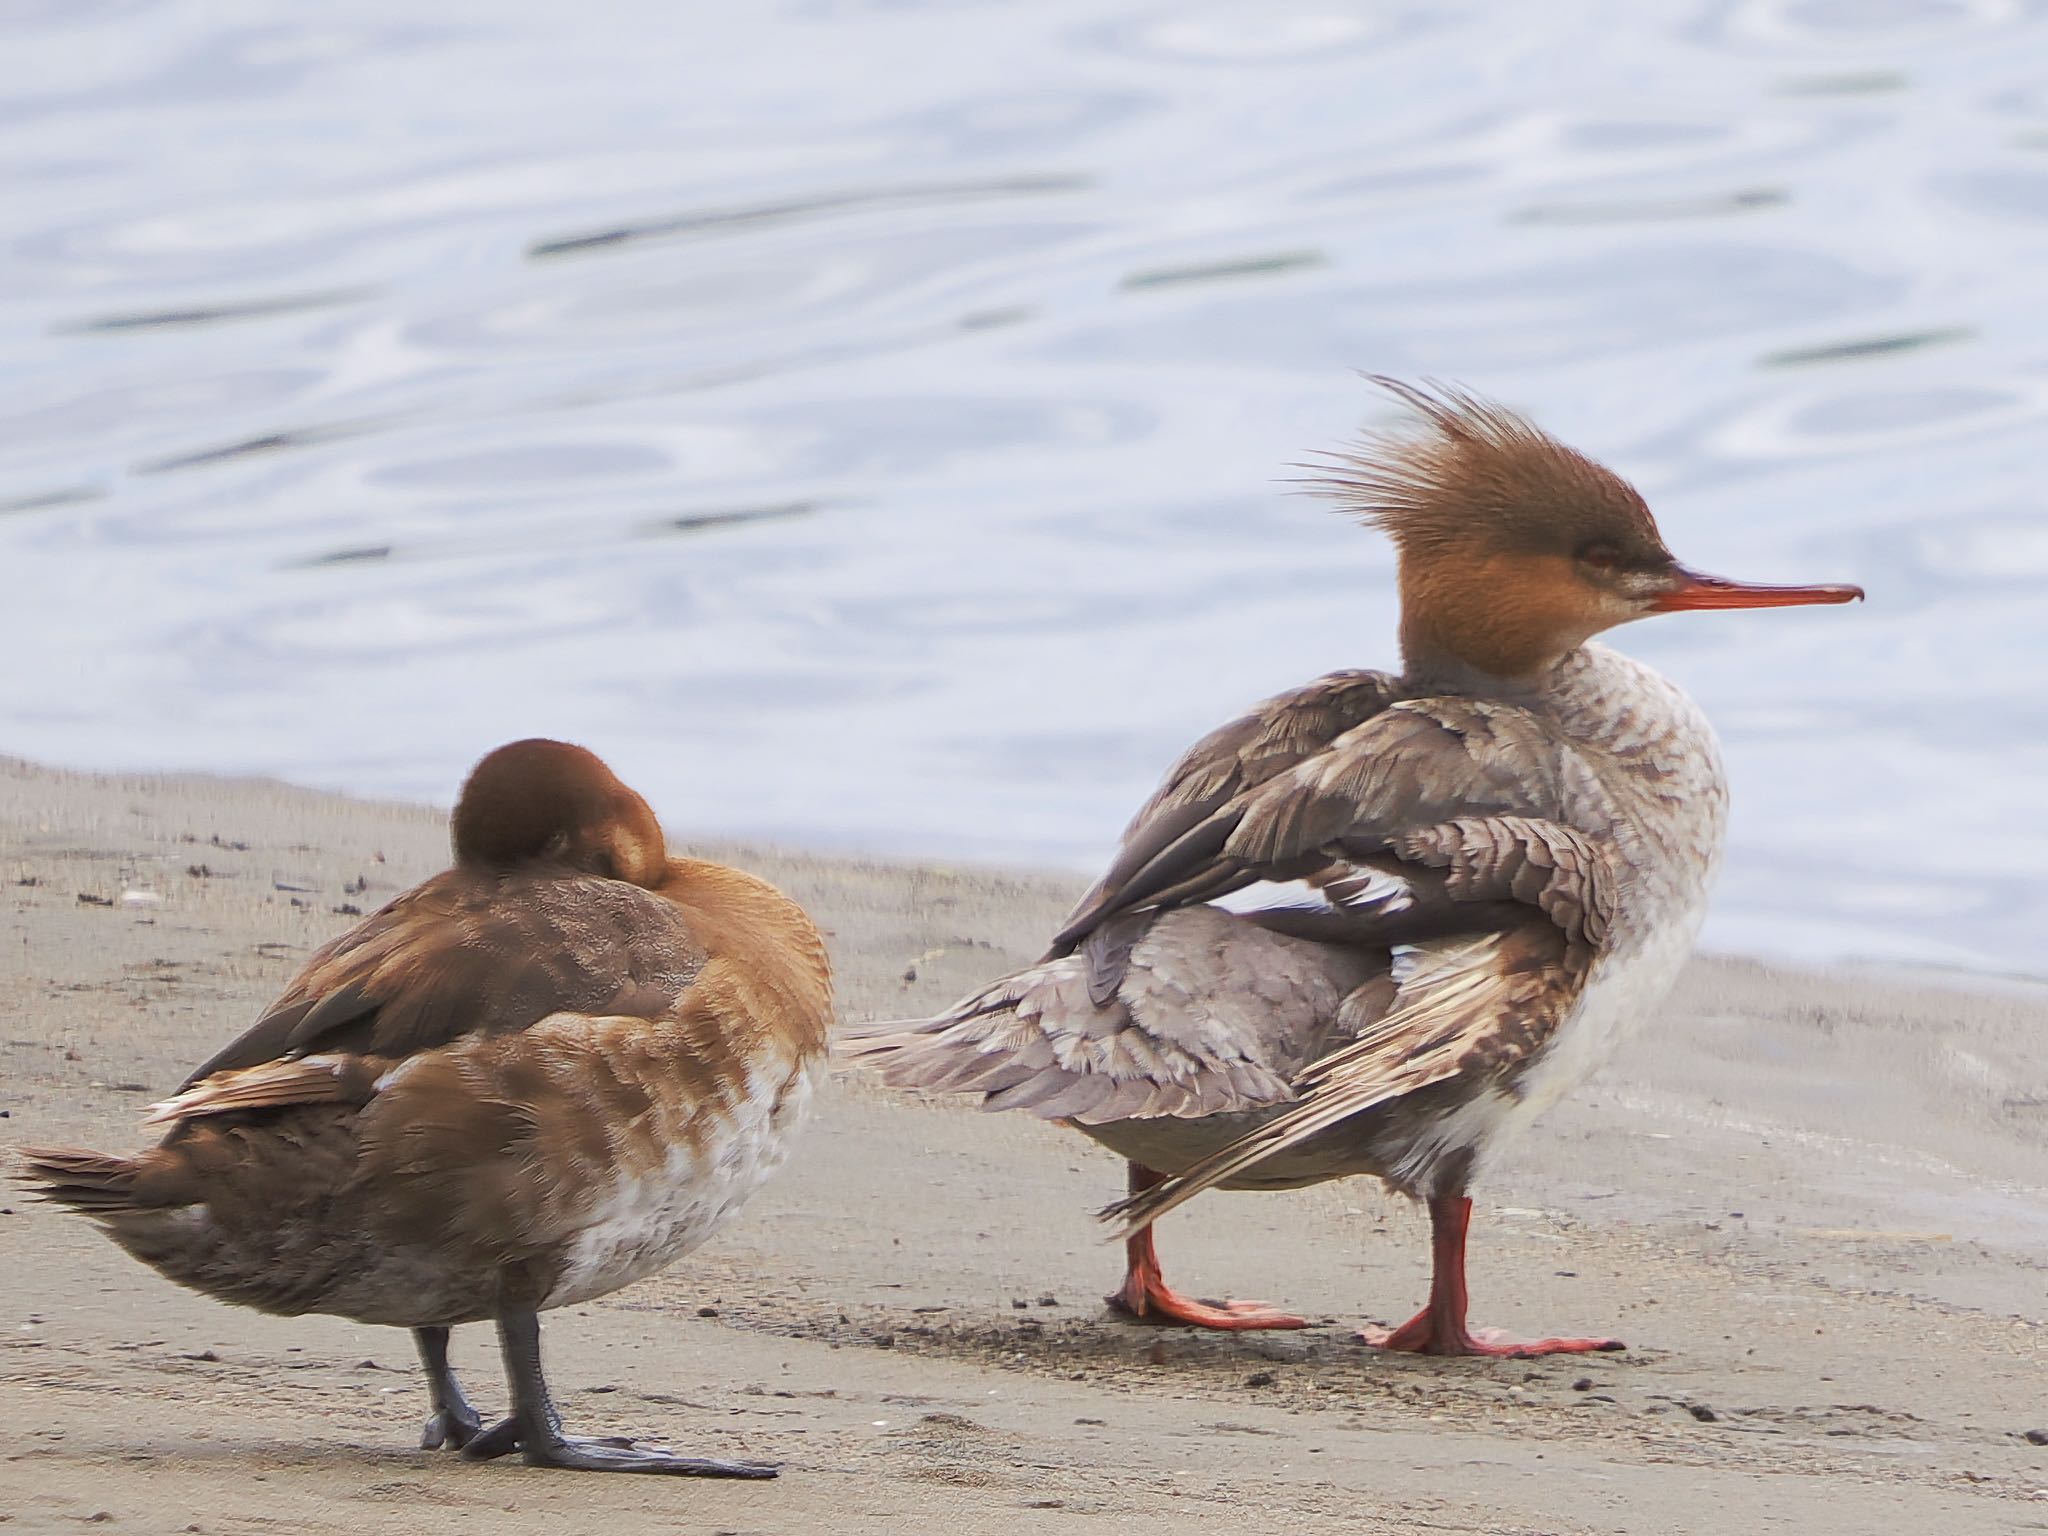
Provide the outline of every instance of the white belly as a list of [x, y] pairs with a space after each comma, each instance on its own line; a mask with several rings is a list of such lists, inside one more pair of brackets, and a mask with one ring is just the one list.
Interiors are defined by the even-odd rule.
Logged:
[[1564, 1023], [1516, 1081], [1513, 1089], [1481, 1092], [1427, 1123], [1386, 1160], [1388, 1173], [1397, 1187], [1424, 1191], [1434, 1186], [1439, 1165], [1451, 1157], [1470, 1158], [1468, 1177], [1476, 1177], [1499, 1151], [1522, 1133], [1545, 1111], [1594, 1075], [1628, 1037], [1643, 1025], [1666, 996], [1690, 953], [1700, 914], [1696, 912], [1662, 927], [1637, 949], [1608, 956], [1598, 964]]
[[1598, 964], [1565, 1023], [1517, 1080], [1518, 1094], [1502, 1097], [1483, 1152], [1489, 1152], [1513, 1138], [1549, 1108], [1595, 1075], [1629, 1037], [1642, 1027], [1667, 996], [1691, 951], [1700, 916], [1696, 913], [1662, 928], [1637, 950], [1611, 955]]
[[1594, 1075], [1646, 1021], [1667, 996], [1691, 952], [1700, 917], [1693, 913], [1684, 921], [1666, 925], [1637, 950], [1610, 955], [1596, 967], [1570, 1016], [1520, 1079], [1522, 1101], [1539, 1114]]
[[607, 1294], [663, 1268], [704, 1241], [785, 1159], [790, 1139], [804, 1119], [826, 1068], [816, 1059], [791, 1078], [787, 1063], [772, 1064], [750, 1076], [747, 1094], [699, 1148], [681, 1142], [671, 1147], [662, 1167], [638, 1176], [622, 1176], [592, 1204], [590, 1220], [572, 1243], [562, 1273], [542, 1306], [551, 1309]]

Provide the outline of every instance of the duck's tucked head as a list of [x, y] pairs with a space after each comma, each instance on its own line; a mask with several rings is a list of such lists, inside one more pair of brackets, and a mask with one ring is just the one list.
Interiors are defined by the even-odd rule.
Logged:
[[1390, 535], [1398, 551], [1404, 654], [1412, 672], [1453, 663], [1504, 679], [1532, 677], [1600, 631], [1649, 614], [1699, 608], [1765, 607], [1852, 601], [1864, 595], [1854, 586], [1767, 586], [1733, 582], [1688, 570], [1669, 552], [1642, 497], [1622, 478], [1505, 408], [1453, 389], [1373, 379], [1417, 414], [1412, 427], [1369, 436], [1357, 449], [1331, 457], [1317, 488]]
[[660, 884], [666, 871], [666, 851], [660, 825], [646, 802], [617, 778], [597, 755], [572, 744], [539, 738], [517, 741], [493, 750], [477, 764], [464, 783], [452, 819], [452, 840], [458, 864], [497, 869], [544, 862], [651, 887]]

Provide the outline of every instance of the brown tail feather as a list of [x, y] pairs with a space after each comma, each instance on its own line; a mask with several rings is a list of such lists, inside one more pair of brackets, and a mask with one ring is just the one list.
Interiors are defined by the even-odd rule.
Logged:
[[135, 1160], [79, 1149], [23, 1148], [15, 1179], [36, 1197], [89, 1214], [133, 1209], [136, 1183], [141, 1168]]

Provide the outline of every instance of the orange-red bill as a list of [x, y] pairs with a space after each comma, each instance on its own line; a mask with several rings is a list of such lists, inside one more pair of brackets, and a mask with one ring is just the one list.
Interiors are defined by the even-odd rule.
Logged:
[[1663, 612], [1710, 609], [1755, 608], [1845, 603], [1864, 599], [1863, 588], [1852, 584], [1776, 585], [1745, 583], [1697, 572], [1681, 566], [1674, 569], [1677, 585], [1652, 602], [1652, 611]]

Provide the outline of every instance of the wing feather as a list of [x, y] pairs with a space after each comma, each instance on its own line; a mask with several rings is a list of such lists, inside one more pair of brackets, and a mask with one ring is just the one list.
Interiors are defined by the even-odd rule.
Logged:
[[1508, 815], [1555, 819], [1562, 799], [1561, 749], [1540, 722], [1517, 706], [1462, 697], [1384, 702], [1361, 722], [1280, 767], [1277, 757], [1261, 760], [1272, 772], [1226, 797], [1187, 803], [1207, 807], [1200, 819], [1172, 818], [1170, 839], [1142, 813], [1109, 872], [1082, 901], [1054, 941], [1052, 954], [1065, 954], [1097, 927], [1127, 912], [1216, 900], [1258, 882], [1295, 880], [1341, 856], [1363, 858], [1392, 851], [1404, 832], [1454, 819]]
[[836, 1044], [841, 1056], [873, 1064], [891, 1086], [927, 1092], [981, 1092], [988, 1108], [1022, 1108], [1042, 1118], [1104, 1123], [1138, 1114], [1194, 1118], [1284, 1102], [1293, 1096], [1289, 1078], [1323, 1047], [1344, 998], [1377, 963], [1369, 957], [1275, 934], [1244, 918], [1209, 908], [1190, 908], [1146, 919], [1116, 994], [1102, 1005], [1091, 998], [1086, 955], [1061, 956], [1005, 978], [934, 1019], [882, 1024], [842, 1035]]
[[320, 1103], [364, 1104], [375, 1093], [377, 1076], [390, 1063], [362, 1057], [320, 1055], [269, 1062], [218, 1072], [184, 1088], [170, 1098], [150, 1106], [144, 1124], [176, 1123], [232, 1113]]
[[1127, 892], [1140, 875], [1238, 796], [1314, 755], [1348, 730], [1384, 710], [1398, 695], [1398, 681], [1386, 672], [1345, 669], [1264, 701], [1245, 715], [1210, 732], [1181, 755], [1126, 828], [1117, 854], [1099, 881], [1081, 898], [1052, 943], [1051, 956], [1067, 953], [1108, 914], [1135, 904]]
[[1179, 1205], [1377, 1106], [1457, 1077], [1494, 1077], [1540, 1048], [1568, 1012], [1582, 984], [1582, 974], [1561, 964], [1561, 940], [1549, 923], [1537, 922], [1515, 931], [1418, 950], [1391, 1009], [1349, 1043], [1310, 1065], [1297, 1079], [1300, 1101], [1187, 1169], [1099, 1213], [1127, 1235], [1143, 1229]]
[[199, 1067], [181, 1086], [186, 1090], [218, 1073], [327, 1051], [399, 1059], [478, 1033], [515, 1033], [555, 1014], [659, 1016], [673, 1007], [706, 961], [681, 909], [653, 892], [616, 880], [545, 870], [494, 876], [456, 869], [435, 877], [384, 907], [318, 952], [253, 1028]]

